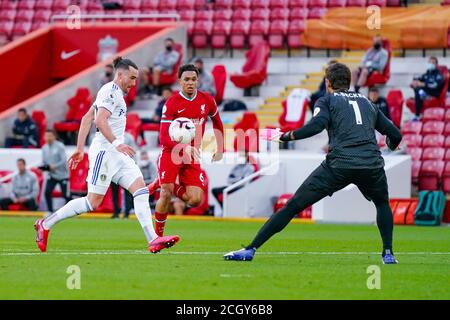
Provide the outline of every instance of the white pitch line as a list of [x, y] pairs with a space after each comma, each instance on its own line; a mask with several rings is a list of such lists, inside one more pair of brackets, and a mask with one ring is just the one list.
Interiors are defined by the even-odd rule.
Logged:
[[[135, 250], [101, 251], [89, 251], [85, 252], [69, 251], [56, 251], [45, 252], [47, 253], [33, 252], [0, 252], [0, 256], [30, 256], [61, 255], [151, 255], [147, 250]], [[282, 255], [379, 255], [379, 252], [258, 252], [257, 255], [268, 255], [266, 256], [275, 255], [273, 256]], [[190, 252], [168, 251], [163, 252], [169, 255], [222, 255], [226, 252]], [[396, 255], [450, 255], [450, 252], [396, 252]]]

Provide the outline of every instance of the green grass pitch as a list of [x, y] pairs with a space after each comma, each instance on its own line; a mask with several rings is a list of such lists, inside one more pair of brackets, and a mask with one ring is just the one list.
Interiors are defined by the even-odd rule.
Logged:
[[[167, 234], [179, 234], [182, 239], [175, 247], [155, 255], [147, 252], [145, 240], [137, 220], [77, 219], [61, 222], [50, 234], [48, 252], [41, 255], [35, 245], [34, 218], [14, 217], [1, 217], [0, 225], [0, 299], [450, 299], [450, 227], [394, 227], [394, 245], [399, 264], [386, 266], [381, 264], [379, 235], [376, 226], [307, 224], [292, 224], [274, 237], [260, 249], [252, 262], [223, 261], [222, 254], [237, 249], [250, 241], [261, 226], [261, 222], [193, 221], [168, 220]], [[80, 266], [80, 289], [68, 290], [66, 283], [69, 276], [67, 268], [72, 265]], [[380, 267], [380, 289], [368, 289], [367, 284], [370, 275], [367, 270], [372, 264]]]

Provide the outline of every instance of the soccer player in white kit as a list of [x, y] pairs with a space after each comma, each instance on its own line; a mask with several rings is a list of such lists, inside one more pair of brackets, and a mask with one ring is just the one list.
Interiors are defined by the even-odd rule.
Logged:
[[44, 219], [36, 220], [35, 229], [37, 234], [36, 243], [42, 252], [46, 251], [48, 235], [51, 228], [60, 221], [83, 213], [95, 210], [102, 202], [111, 181], [120, 185], [133, 195], [135, 212], [147, 239], [149, 251], [156, 253], [165, 248], [170, 247], [179, 241], [179, 236], [170, 236], [158, 237], [154, 229], [149, 202], [149, 193], [144, 181], [140, 169], [132, 158], [135, 152], [132, 148], [124, 143], [124, 135], [126, 124], [126, 105], [124, 97], [135, 84], [138, 74], [138, 69], [135, 63], [130, 60], [119, 57], [114, 60], [115, 77], [113, 81], [106, 84], [100, 89], [93, 105], [82, 119], [78, 135], [77, 149], [69, 159], [69, 165], [73, 170], [83, 158], [85, 143], [93, 121], [98, 128], [89, 150], [88, 192], [87, 196], [72, 200], [53, 214]]

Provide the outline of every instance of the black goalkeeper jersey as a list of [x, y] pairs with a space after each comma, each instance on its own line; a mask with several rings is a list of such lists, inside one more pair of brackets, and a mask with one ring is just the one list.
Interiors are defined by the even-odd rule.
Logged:
[[295, 139], [301, 139], [306, 138], [318, 133], [324, 129], [328, 130], [329, 142], [329, 152], [326, 159], [327, 164], [331, 167], [338, 168], [361, 169], [368, 169], [384, 167], [384, 162], [376, 140], [375, 129], [387, 137], [387, 144], [391, 149], [395, 149], [401, 141], [401, 135], [399, 130], [385, 117], [383, 113], [364, 96], [358, 93], [347, 91], [328, 93], [319, 99], [316, 103], [314, 108], [313, 117], [307, 124], [293, 133]]

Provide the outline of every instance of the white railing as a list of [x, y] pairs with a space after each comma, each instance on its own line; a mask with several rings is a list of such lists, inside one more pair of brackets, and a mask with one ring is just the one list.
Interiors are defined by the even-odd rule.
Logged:
[[[84, 20], [90, 20], [94, 23], [96, 20], [115, 19], [132, 19], [136, 22], [141, 19], [174, 19], [179, 22], [181, 15], [173, 13], [154, 13], [152, 14], [82, 14], [76, 17], [77, 19]], [[74, 15], [63, 14], [55, 15], [51, 16], [51, 23], [58, 21], [70, 19], [74, 19]]]
[[[268, 166], [225, 188], [223, 192], [223, 217], [238, 216], [242, 217], [265, 216], [270, 216], [272, 213], [271, 197], [280, 195], [280, 190], [284, 190], [284, 172], [282, 167], [282, 163], [276, 162]], [[278, 174], [271, 174], [276, 170]], [[241, 187], [238, 191], [234, 189]]]

